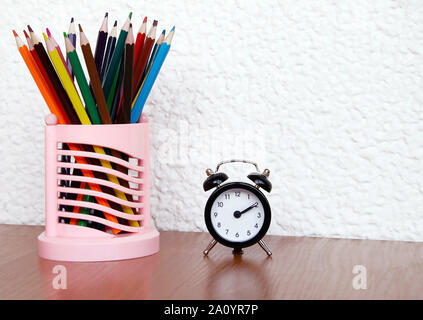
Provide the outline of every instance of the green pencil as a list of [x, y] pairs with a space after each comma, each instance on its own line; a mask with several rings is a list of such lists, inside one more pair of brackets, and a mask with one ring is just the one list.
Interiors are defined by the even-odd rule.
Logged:
[[127, 35], [129, 30], [130, 22], [132, 15], [130, 12], [129, 16], [121, 30], [110, 64], [107, 71], [106, 76], [103, 83], [103, 87], [104, 95], [108, 98], [113, 85], [114, 80], [122, 57], [125, 45]]
[[[80, 207], [80, 213], [83, 214], [88, 214], [90, 213], [90, 209], [84, 207]], [[93, 197], [86, 195], [83, 196], [83, 201], [91, 202], [95, 202], [94, 201]], [[83, 220], [79, 219], [78, 221], [78, 225], [83, 226], [87, 226], [87, 220]], [[86, 189], [89, 189], [88, 185], [86, 185]]]
[[74, 46], [72, 44], [64, 32], [66, 48], [67, 55], [71, 64], [74, 73], [81, 91], [81, 93], [86, 104], [86, 108], [93, 124], [102, 124], [101, 120], [95, 101], [93, 97], [88, 83], [82, 68], [81, 64]]
[[[64, 34], [67, 54], [67, 55], [71, 64], [73, 72], [80, 88], [83, 98], [86, 104], [86, 108], [89, 114], [89, 116], [93, 124], [101, 124], [101, 119], [97, 109], [96, 104], [93, 97], [88, 83], [82, 68], [81, 64], [74, 46], [70, 41], [65, 32]], [[83, 207], [80, 208], [80, 213], [85, 214], [90, 214], [90, 209]], [[87, 201], [92, 202], [94, 201], [93, 197], [84, 194], [83, 201]], [[79, 219], [78, 221], [78, 225], [83, 226], [87, 226], [87, 221]], [[90, 189], [87, 183], [86, 189]]]
[[112, 107], [116, 89], [119, 76], [120, 72], [121, 64], [122, 64], [121, 61], [119, 61], [117, 70], [114, 77], [112, 86], [109, 94], [107, 98], [107, 107], [109, 111], [110, 115], [112, 112]]

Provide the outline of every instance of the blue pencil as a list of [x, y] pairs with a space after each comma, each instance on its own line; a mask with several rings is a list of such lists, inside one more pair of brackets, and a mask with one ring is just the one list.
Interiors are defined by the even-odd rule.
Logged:
[[174, 33], [176, 27], [173, 27], [168, 35], [161, 45], [154, 60], [151, 65], [150, 69], [147, 74], [143, 83], [136, 96], [131, 113], [131, 123], [136, 123], [139, 119], [148, 96], [157, 77], [160, 70], [169, 51]]
[[149, 60], [146, 68], [142, 77], [142, 79], [141, 83], [143, 83], [143, 81], [147, 73], [150, 69], [150, 67], [153, 61], [154, 61], [157, 54], [157, 52], [164, 40], [165, 36], [165, 30], [163, 30], [154, 46]]

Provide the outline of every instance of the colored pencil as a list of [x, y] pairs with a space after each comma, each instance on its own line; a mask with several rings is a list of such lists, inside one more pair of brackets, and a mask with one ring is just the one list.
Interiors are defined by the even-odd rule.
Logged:
[[[56, 69], [58, 75], [69, 97], [72, 106], [77, 116], [77, 119], [73, 119], [73, 124], [91, 124], [90, 120], [85, 110], [73, 84], [65, 69], [65, 66], [59, 56], [56, 48], [49, 37], [46, 41], [47, 46], [51, 60]], [[96, 191], [102, 191], [110, 194], [114, 193], [112, 188], [104, 186], [100, 187], [96, 186], [92, 187], [90, 183], [89, 187]], [[120, 206], [110, 201], [110, 205], [103, 199], [97, 199], [98, 203], [120, 211]], [[86, 162], [92, 165], [102, 165], [111, 168], [111, 166], [104, 165], [101, 160], [99, 162], [97, 159], [87, 158]], [[105, 151], [100, 148], [94, 147], [94, 148], [86, 146], [84, 151], [103, 153]], [[106, 174], [96, 171], [90, 174], [99, 179], [107, 179]], [[118, 221], [116, 217], [105, 212], [104, 211], [104, 216], [110, 221], [118, 223]], [[112, 229], [115, 234], [120, 230]]]
[[[86, 220], [83, 220], [72, 218], [69, 223], [73, 225], [79, 225], [86, 226], [87, 224]], [[89, 196], [81, 194], [77, 194], [76, 198], [72, 200], [81, 201], [90, 201]], [[82, 209], [86, 209], [84, 208], [80, 208], [79, 206], [75, 206], [71, 211], [75, 213], [82, 213], [87, 214], [87, 211]], [[88, 186], [88, 185], [84, 182], [82, 182], [78, 188], [84, 189], [89, 187]]]
[[[101, 118], [100, 123], [109, 124], [113, 124], [108, 111], [104, 95], [102, 89], [98, 73], [96, 68], [94, 59], [89, 42], [83, 31], [81, 26], [79, 26], [80, 32], [80, 41], [81, 47], [90, 77], [92, 80], [93, 90], [97, 100]], [[118, 164], [115, 164], [116, 169], [125, 174], [129, 174], [126, 168]], [[112, 149], [111, 152], [112, 156], [120, 158], [125, 158], [118, 151]], [[119, 179], [119, 181], [122, 186], [129, 188], [129, 183], [124, 179]], [[129, 193], [127, 196], [129, 201], [133, 201], [132, 197]]]
[[[47, 43], [47, 48], [50, 58], [63, 85], [65, 89], [68, 94], [74, 108], [78, 116], [78, 122], [74, 124], [90, 125], [91, 121], [87, 114], [85, 109], [67, 72], [66, 71], [65, 66], [61, 60], [56, 48], [54, 46], [52, 42], [48, 38]], [[105, 212], [104, 213], [105, 217], [111, 221], [117, 222], [116, 217]], [[104, 149], [100, 147], [94, 146], [94, 151], [98, 153], [105, 154]], [[101, 165], [108, 168], [112, 168], [108, 161], [100, 160]], [[115, 176], [107, 175], [107, 176], [111, 182], [115, 182], [117, 180]]]
[[[118, 83], [117, 92], [120, 92], [120, 94], [116, 94], [114, 98], [112, 111], [111, 116], [113, 123], [117, 123], [116, 119], [118, 115], [121, 110], [121, 108], [123, 97], [123, 86], [124, 68], [121, 68], [119, 75]], [[128, 172], [127, 168], [116, 163], [116, 169], [123, 173], [128, 174]], [[121, 157], [123, 160], [128, 161], [129, 159], [128, 155], [124, 153], [120, 153], [113, 156]], [[125, 180], [123, 180], [121, 184], [125, 184], [125, 187], [129, 187], [129, 183]], [[129, 201], [133, 201], [132, 195], [128, 194], [128, 199]], [[111, 150], [113, 154], [113, 152], [117, 153], [116, 150]]]
[[[78, 119], [76, 114], [73, 108], [70, 100], [60, 81], [47, 53], [43, 45], [35, 34], [31, 27], [28, 25], [32, 42], [35, 50], [47, 75], [47, 77], [50, 81], [54, 90], [53, 90], [57, 95], [57, 96], [60, 101], [62, 110], [62, 114], [66, 115], [66, 119], [59, 119], [59, 123], [71, 123]], [[57, 115], [56, 113], [52, 112], [53, 113]]]
[[148, 69], [149, 70], [151, 66], [151, 65], [155, 58], [157, 53], [157, 51], [164, 40], [165, 36], [165, 30], [163, 30], [159, 37], [154, 46], [148, 62], [147, 66], [145, 70], [141, 82], [142, 80], [143, 82]]
[[[61, 85], [60, 81], [57, 76], [55, 71], [51, 64], [48, 56], [43, 46], [36, 36], [29, 24], [28, 29], [30, 33], [31, 37], [31, 42], [34, 48], [33, 53], [34, 58], [41, 72], [53, 95], [58, 105], [64, 110], [64, 114], [68, 117], [76, 117], [76, 115], [73, 111], [73, 109], [69, 100], [66, 93]], [[65, 162], [70, 162], [71, 158], [72, 157], [64, 156], [60, 159]], [[71, 169], [67, 168], [62, 168], [61, 171], [63, 173], [69, 174]], [[63, 144], [63, 149], [67, 150], [69, 149], [67, 144]], [[69, 185], [70, 182], [61, 180], [61, 184], [63, 183]], [[64, 121], [69, 122], [71, 119], [64, 119]], [[65, 111], [69, 110], [69, 112]]]
[[[74, 19], [72, 16], [69, 28], [68, 36], [71, 42], [75, 47], [76, 44], [76, 35], [75, 28]], [[70, 60], [69, 62], [67, 56], [66, 59], [69, 71], [71, 72], [71, 76], [72, 82], [74, 79], [74, 73], [70, 65]], [[64, 150], [68, 149], [66, 144], [64, 144], [63, 147]], [[69, 162], [71, 157], [67, 157], [66, 161], [67, 160]], [[68, 170], [70, 170], [69, 168]]]
[[[68, 199], [73, 200], [91, 202], [95, 202], [95, 201], [94, 197], [86, 195], [80, 194], [71, 194]], [[90, 209], [83, 207], [76, 206], [67, 211], [71, 211], [75, 213], [89, 214], [94, 215], [92, 214]], [[71, 187], [74, 188], [86, 189], [90, 189], [88, 185], [84, 182], [76, 181], [72, 181], [71, 183]], [[87, 220], [78, 219], [72, 218], [69, 223], [73, 225], [76, 225], [87, 226], [88, 224]], [[81, 170], [77, 169], [74, 169], [74, 175], [79, 176], [83, 175], [82, 174]]]
[[[84, 195], [83, 194], [82, 201], [87, 202], [94, 202], [94, 198], [90, 196]], [[84, 214], [90, 214], [90, 209], [85, 207], [81, 207], [80, 209], [79, 207], [79, 213]], [[88, 225], [88, 221], [87, 220], [79, 219], [77, 224], [80, 226], [86, 226]], [[85, 188], [88, 188], [87, 184]]]
[[[104, 95], [108, 98], [111, 92], [114, 79], [116, 73], [122, 56], [129, 28], [130, 21], [132, 14], [131, 12], [130, 14], [121, 30], [113, 55], [104, 80], [103, 87]], [[114, 94], [114, 92], [111, 93]]]
[[74, 71], [76, 80], [77, 80], [80, 90], [86, 105], [86, 108], [90, 117], [91, 122], [94, 124], [101, 124], [100, 116], [94, 99], [91, 93], [90, 87], [86, 78], [81, 64], [77, 53], [74, 47], [69, 39], [66, 35], [64, 32], [66, 49], [67, 56], [71, 63], [72, 68]]
[[[43, 33], [46, 42], [47, 52], [30, 28], [30, 36], [24, 31], [28, 46], [24, 45], [14, 30], [13, 31], [19, 51], [51, 112], [57, 116], [59, 124], [78, 124], [87, 125], [121, 123], [119, 124], [139, 122], [145, 104], [170, 49], [175, 30], [174, 26], [166, 38], [164, 29], [156, 41], [157, 22], [155, 19], [147, 35], [146, 30], [147, 16], [142, 22], [135, 39], [131, 22], [132, 12], [128, 17], [117, 36], [117, 22], [115, 22], [109, 37], [107, 28], [108, 14], [106, 13], [98, 33], [94, 56], [89, 43], [80, 26], [81, 46], [89, 77], [86, 76], [76, 50], [76, 35], [73, 17], [68, 32], [65, 36], [66, 56], [64, 57], [59, 46], [47, 27], [47, 36]], [[99, 204], [129, 214], [136, 214], [136, 210], [109, 200], [65, 191], [63, 188], [59, 196], [82, 201], [81, 206], [60, 206], [59, 210], [101, 215], [114, 223], [124, 223], [134, 227], [139, 227], [138, 221], [126, 219], [122, 220], [117, 217], [102, 211], [94, 212], [84, 205], [83, 201], [95, 201]], [[107, 150], [99, 146], [93, 146], [69, 144], [61, 148], [76, 151], [85, 151], [111, 155], [125, 160], [129, 157], [115, 149]], [[101, 166], [128, 174], [128, 168], [105, 160], [87, 157], [74, 157], [77, 163]], [[133, 201], [132, 196], [111, 187], [107, 187], [93, 183], [79, 184], [75, 189], [86, 188], [115, 195], [125, 201]], [[129, 188], [128, 182], [114, 175], [90, 170], [80, 170], [80, 174], [90, 178], [105, 179], [115, 184]], [[89, 220], [65, 218], [72, 224], [91, 227], [96, 227]], [[71, 177], [64, 176], [70, 186], [74, 185]], [[71, 169], [60, 173], [70, 176]], [[119, 229], [112, 228], [113, 233], [120, 233]], [[79, 86], [78, 91], [74, 83], [74, 77]], [[74, 174], [78, 175], [78, 170], [74, 169]]]
[[156, 57], [149, 70], [144, 81], [139, 90], [133, 103], [131, 114], [131, 123], [137, 123], [141, 114], [147, 98], [150, 92], [160, 70], [169, 51], [174, 34], [175, 30], [175, 27], [173, 27], [168, 35], [159, 48]]
[[97, 105], [98, 111], [100, 115], [101, 122], [105, 124], [111, 124], [110, 114], [107, 108], [107, 103], [103, 92], [99, 75], [97, 67], [95, 62], [95, 58], [93, 57], [91, 49], [90, 44], [81, 27], [80, 28], [80, 44], [89, 76], [91, 80], [92, 89]]
[[132, 99], [132, 88], [133, 72], [134, 50], [134, 39], [131, 25], [129, 29], [128, 34], [126, 41], [124, 59], [124, 72], [122, 100], [122, 104], [120, 112], [117, 118], [117, 123], [130, 123], [130, 118]]
[[[123, 67], [124, 69], [123, 62], [123, 55], [119, 64], [118, 68], [116, 71], [115, 77], [108, 97], [107, 99], [108, 109], [112, 111], [110, 111], [111, 114], [114, 107], [114, 104], [115, 98], [120, 98], [121, 94], [121, 83], [123, 78], [119, 76], [122, 71], [123, 73]], [[112, 118], [112, 122], [116, 119]]]
[[81, 123], [82, 124], [91, 124], [91, 121], [88, 116], [80, 98], [67, 71], [66, 67], [61, 58], [53, 41], [52, 42], [50, 37], [47, 41], [47, 50], [51, 60], [62, 83], [69, 97]]
[[[27, 41], [29, 50], [35, 61], [44, 79], [45, 83], [46, 83], [58, 106], [61, 106], [61, 103], [48, 76], [46, 71], [43, 66], [40, 59], [37, 54], [34, 47], [33, 42], [25, 30], [23, 30], [25, 37]], [[70, 181], [60, 180], [60, 186], [68, 186]], [[69, 174], [70, 170], [66, 168], [61, 168], [60, 171], [63, 174]], [[61, 157], [61, 160], [64, 161], [69, 162], [71, 158], [65, 157]], [[62, 198], [66, 198], [66, 194], [61, 191], [60, 196]], [[65, 209], [68, 206], [63, 205], [59, 206], [59, 210]], [[63, 144], [63, 147], [67, 147], [66, 144]], [[65, 120], [68, 121], [68, 119]]]
[[65, 59], [60, 47], [55, 39], [52, 35], [49, 29], [50, 28], [46, 28], [47, 35], [52, 44], [56, 49], [58, 54], [64, 65], [66, 70], [71, 78], [72, 81], [72, 78], [71, 73], [67, 66]]
[[146, 35], [146, 31], [147, 17], [145, 17], [141, 25], [136, 38], [134, 52], [134, 67], [140, 56], [140, 54], [144, 45]]
[[[48, 76], [46, 71], [43, 66], [39, 57], [34, 47], [33, 41], [32, 40], [26, 31], [27, 30], [23, 30], [26, 39], [28, 44], [28, 48], [38, 68], [42, 75], [44, 80], [48, 87], [50, 92], [58, 106], [62, 106], [59, 98]], [[67, 115], [65, 115], [66, 119], [63, 121], [67, 121]]]
[[[76, 44], [76, 36], [74, 22], [74, 18], [71, 18], [70, 26], [69, 27], [68, 34], [67, 34], [70, 41], [73, 45], [74, 47]], [[74, 78], [74, 73], [72, 69], [71, 64], [68, 58], [69, 57], [66, 57], [66, 61], [68, 69], [71, 73], [71, 77], [73, 81]]]
[[[74, 188], [80, 188], [81, 183], [82, 182], [73, 180], [69, 182], [69, 187]], [[73, 169], [72, 175], [77, 176], [81, 176], [83, 175], [81, 170], [79, 169]], [[77, 196], [76, 194], [72, 193], [68, 193], [66, 198], [71, 200], [75, 200]], [[73, 211], [73, 206], [69, 206], [69, 211]], [[69, 148], [68, 149], [69, 151]]]
[[67, 118], [62, 109], [58, 106], [43, 77], [26, 45], [22, 41], [14, 29], [13, 32], [18, 49], [34, 80], [39, 90], [47, 104], [52, 113], [54, 113], [60, 121], [65, 121]]
[[95, 51], [94, 56], [95, 63], [98, 73], [102, 72], [101, 71], [104, 56], [105, 48], [107, 40], [108, 32], [108, 14], [106, 11], [106, 13], [99, 31], [98, 34]]
[[118, 114], [119, 106], [121, 99], [123, 82], [124, 70], [124, 69], [123, 58], [120, 64], [115, 83], [114, 84], [116, 93], [114, 97], [112, 99], [108, 100], [108, 106], [110, 103], [111, 107], [110, 116], [113, 123], [116, 123], [117, 114]]
[[100, 76], [101, 81], [103, 82], [107, 69], [110, 63], [110, 61], [114, 51], [117, 39], [117, 21], [115, 21], [111, 32], [108, 39], [103, 61]]
[[[70, 78], [65, 69], [64, 65], [61, 61], [56, 48], [52, 46], [52, 42], [48, 41], [47, 47], [50, 57], [63, 84], [71, 100], [75, 110], [79, 118], [81, 124], [86, 125], [90, 125], [92, 123], [86, 111], [83, 106], [81, 101], [74, 87]], [[116, 196], [123, 200], [127, 200], [125, 193], [119, 190], [114, 189]], [[109, 181], [120, 185], [119, 181], [116, 176], [110, 174], [106, 174]], [[101, 158], [100, 162], [102, 166], [111, 169], [113, 169], [109, 161], [103, 160]], [[94, 146], [93, 147], [96, 153], [107, 154], [102, 147]], [[130, 214], [134, 214], [131, 208], [126, 206], [122, 206], [123, 212]], [[137, 221], [132, 220], [128, 222], [132, 226], [139, 226]]]
[[[46, 85], [41, 73], [39, 70], [28, 49], [23, 43], [21, 39], [18, 37], [17, 33], [13, 30], [17, 46], [20, 53], [44, 99], [51, 113], [55, 114], [58, 118], [59, 124], [67, 124], [66, 119], [63, 114], [64, 110], [57, 106]], [[110, 207], [108, 203], [103, 198], [98, 198], [98, 203], [105, 206]], [[83, 174], [86, 176], [94, 178], [92, 172], [87, 170], [82, 170]], [[75, 145], [71, 144], [69, 146], [70, 150], [81, 151], [81, 148]], [[83, 158], [79, 157], [75, 157], [76, 161], [83, 164], [87, 164], [87, 161]], [[101, 192], [100, 188], [94, 184], [90, 184], [90, 189]], [[117, 223], [116, 217], [112, 216], [108, 218], [112, 221]], [[117, 233], [121, 231], [113, 228], [112, 228], [113, 233]]]
[[156, 31], [157, 27], [157, 20], [154, 21], [146, 38], [140, 58], [137, 61], [133, 75], [133, 95], [135, 95], [140, 84], [142, 76], [147, 65], [150, 54], [152, 49], [155, 42]]
[[[72, 180], [69, 185], [69, 187], [74, 188], [80, 188], [81, 184], [81, 182], [79, 181]], [[73, 193], [68, 193], [66, 199], [71, 200], [76, 200], [77, 196], [77, 194]], [[81, 170], [79, 169], [73, 169], [72, 175], [77, 176], [81, 176], [83, 175]], [[68, 211], [72, 211], [74, 210], [74, 206], [69, 206], [68, 205], [69, 209]]]
[[[44, 67], [47, 72], [47, 76], [49, 77], [54, 88], [57, 93], [65, 111], [69, 118], [70, 123], [78, 123], [78, 116], [73, 108], [72, 103], [69, 98], [52, 64], [48, 55], [41, 42], [28, 24], [28, 29], [30, 30], [31, 38], [34, 39], [35, 47], [36, 50]], [[65, 162], [69, 162], [72, 158], [69, 156], [63, 158]], [[69, 150], [69, 146], [67, 144], [63, 144], [63, 150]], [[44, 39], [47, 43], [48, 37], [44, 32], [43, 35]], [[66, 172], [70, 172], [70, 169], [66, 169]]]
[[[117, 86], [118, 86], [119, 76], [120, 73], [122, 69], [121, 64], [120, 62], [116, 73], [115, 76], [112, 87], [112, 90], [115, 91]], [[110, 113], [112, 115], [113, 103], [115, 96], [110, 94], [108, 97], [106, 97], [107, 106]], [[114, 122], [114, 120], [112, 117], [112, 122]]]

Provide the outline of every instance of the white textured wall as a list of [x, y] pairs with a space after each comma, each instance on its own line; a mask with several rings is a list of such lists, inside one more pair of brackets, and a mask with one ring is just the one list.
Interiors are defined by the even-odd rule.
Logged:
[[[15, 47], [11, 29], [22, 30], [28, 22], [38, 32], [47, 25], [61, 41], [61, 31], [66, 31], [71, 16], [81, 23], [93, 44], [104, 12], [108, 11], [111, 19], [118, 18], [120, 26], [130, 10], [134, 12], [134, 23], [137, 30], [144, 15], [159, 19], [159, 27], [168, 29], [175, 23], [176, 33], [171, 51], [144, 109], [151, 119], [152, 213], [157, 228], [196, 231], [205, 230], [202, 208], [208, 196], [202, 191], [205, 167], [214, 167], [219, 160], [237, 157], [249, 158], [270, 169], [274, 188], [269, 198], [273, 209], [272, 234], [407, 240], [423, 241], [423, 1], [306, 1], [302, 0], [282, 1], [74, 1], [71, 9], [66, 1], [2, 1], [0, 34], [1, 38], [0, 187], [1, 202], [0, 223], [43, 224], [43, 118], [47, 113], [47, 109]], [[250, 168], [242, 167], [227, 167], [233, 178], [246, 176]]]

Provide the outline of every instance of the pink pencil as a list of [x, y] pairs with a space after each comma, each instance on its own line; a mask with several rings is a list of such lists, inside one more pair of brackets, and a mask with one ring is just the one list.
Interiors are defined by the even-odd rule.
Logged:
[[68, 73], [71, 79], [73, 79], [73, 78], [65, 60], [59, 45], [58, 44], [52, 35], [49, 29], [47, 27], [46, 29], [47, 35], [49, 39], [57, 50], [58, 53], [64, 65], [65, 66]]

